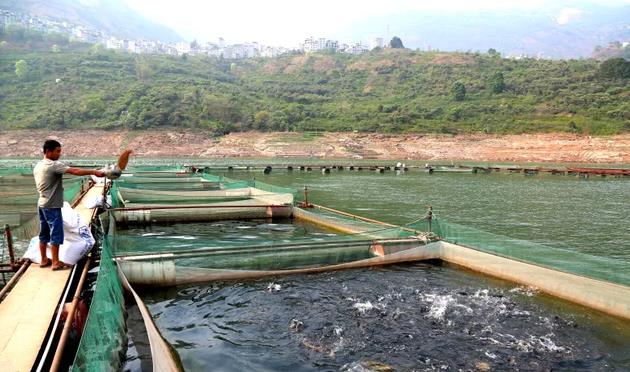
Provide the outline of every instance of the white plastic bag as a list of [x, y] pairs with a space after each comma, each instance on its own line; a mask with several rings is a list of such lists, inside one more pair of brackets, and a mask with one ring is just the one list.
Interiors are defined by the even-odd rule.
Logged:
[[[89, 227], [77, 212], [73, 210], [66, 201], [62, 209], [62, 215], [64, 227], [64, 242], [59, 249], [59, 259], [66, 264], [74, 265], [91, 249], [95, 242]], [[37, 263], [41, 263], [41, 256], [39, 250], [39, 237], [33, 237], [30, 242], [27, 250], [23, 257]], [[49, 243], [47, 250], [47, 257], [52, 259], [52, 256]]]
[[85, 201], [83, 206], [87, 209], [91, 209], [99, 207], [107, 208], [111, 207], [112, 199], [111, 200], [111, 195], [107, 195], [106, 202], [105, 204], [103, 203], [104, 199], [102, 195], [95, 195]]

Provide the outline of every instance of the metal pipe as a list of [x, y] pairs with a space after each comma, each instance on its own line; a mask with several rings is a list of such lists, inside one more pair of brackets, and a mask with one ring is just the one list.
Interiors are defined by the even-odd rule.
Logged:
[[314, 242], [315, 244], [308, 242], [301, 244], [294, 244], [250, 246], [245, 246], [229, 248], [210, 248], [194, 250], [163, 252], [159, 253], [139, 254], [127, 256], [120, 256], [115, 258], [116, 261], [140, 261], [164, 259], [171, 259], [190, 258], [206, 256], [225, 255], [262, 252], [278, 252], [305, 249], [312, 250], [338, 248], [347, 248], [361, 246], [383, 245], [401, 243], [419, 243], [426, 244], [421, 239], [413, 238], [400, 238], [396, 239], [374, 240], [339, 241], [326, 242]]
[[12, 287], [17, 281], [26, 269], [30, 264], [30, 261], [25, 261], [20, 268], [10, 280], [2, 289], [0, 292], [0, 302], [4, 296]]
[[[177, 253], [181, 254], [188, 253], [196, 253], [208, 251], [216, 251], [226, 249], [234, 250], [247, 249], [264, 249], [272, 246], [277, 248], [288, 247], [293, 247], [297, 245], [306, 247], [309, 246], [315, 246], [325, 244], [359, 243], [371, 243], [375, 241], [374, 239], [360, 239], [355, 240], [333, 240], [325, 242], [319, 241], [308, 241], [300, 243], [288, 243], [270, 244], [248, 245], [234, 246], [230, 248], [222, 248], [224, 247], [213, 248], [209, 247], [205, 248], [174, 251], [168, 251], [157, 253], [155, 254], [166, 254]], [[138, 253], [136, 254], [126, 255], [125, 258], [131, 258], [137, 256], [145, 256], [153, 253]]]
[[178, 205], [167, 205], [163, 206], [140, 207], [120, 208], [113, 208], [109, 210], [114, 211], [122, 212], [129, 211], [150, 210], [175, 209], [202, 209], [207, 208], [211, 209], [228, 208], [284, 208], [291, 207], [291, 205]]
[[91, 258], [88, 258], [85, 264], [76, 290], [70, 307], [68, 311], [60, 339], [55, 352], [50, 371], [54, 372], [58, 371], [62, 356], [73, 321], [75, 311], [88, 271], [91, 262]]

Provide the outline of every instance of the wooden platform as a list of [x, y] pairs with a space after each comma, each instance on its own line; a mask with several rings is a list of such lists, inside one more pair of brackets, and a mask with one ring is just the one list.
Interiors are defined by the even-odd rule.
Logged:
[[[25, 272], [11, 291], [0, 304], [0, 368], [4, 371], [30, 371], [34, 364], [51, 322], [55, 316], [67, 282], [72, 270], [51, 271], [50, 267], [41, 268], [36, 264], [32, 264]], [[94, 210], [84, 208], [82, 201], [75, 209], [83, 218], [87, 222], [91, 221]], [[89, 200], [103, 192], [103, 185], [98, 185], [91, 188], [82, 200]]]

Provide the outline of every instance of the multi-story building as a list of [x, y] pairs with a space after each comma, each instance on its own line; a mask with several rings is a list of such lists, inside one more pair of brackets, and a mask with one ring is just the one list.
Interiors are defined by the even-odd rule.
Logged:
[[311, 37], [306, 39], [302, 45], [302, 49], [306, 52], [315, 52], [325, 50], [331, 50], [336, 51], [339, 46], [338, 41], [334, 40], [330, 40], [325, 38], [315, 38]]
[[369, 40], [369, 49], [371, 50], [375, 48], [383, 48], [384, 46], [384, 39], [381, 37], [375, 37]]

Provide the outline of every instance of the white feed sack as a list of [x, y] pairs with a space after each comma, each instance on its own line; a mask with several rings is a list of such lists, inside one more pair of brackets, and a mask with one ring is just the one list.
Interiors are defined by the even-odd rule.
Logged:
[[[62, 216], [64, 224], [64, 243], [60, 246], [59, 253], [59, 259], [66, 264], [75, 265], [91, 249], [95, 242], [88, 225], [84, 222], [79, 214], [71, 208], [66, 201], [62, 209]], [[23, 257], [37, 263], [41, 263], [41, 258], [39, 250], [39, 240], [37, 236], [31, 239], [27, 250]], [[49, 244], [47, 251], [47, 257], [52, 258]]]

